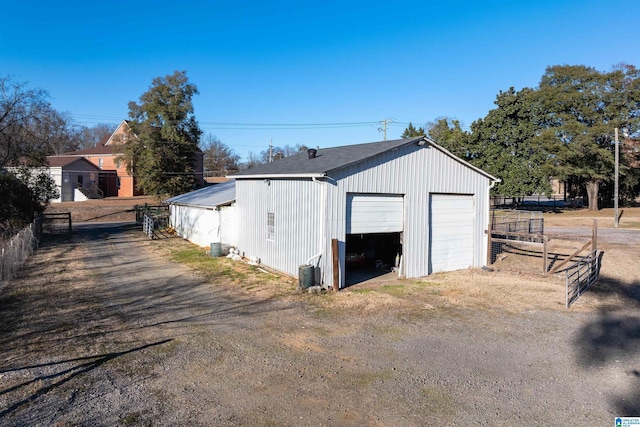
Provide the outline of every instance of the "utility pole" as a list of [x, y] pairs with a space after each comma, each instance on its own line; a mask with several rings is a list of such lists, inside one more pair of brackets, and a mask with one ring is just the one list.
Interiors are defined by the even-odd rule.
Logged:
[[614, 190], [614, 227], [618, 228], [619, 224], [618, 206], [619, 192], [619, 148], [618, 133], [618, 129], [616, 126], [615, 131], [615, 167]]
[[378, 128], [379, 131], [383, 131], [384, 139], [384, 141], [387, 141], [387, 125], [394, 122], [394, 120], [390, 119], [385, 119], [380, 122], [383, 126], [382, 128]]
[[273, 146], [272, 145], [272, 138], [270, 138], [269, 151], [269, 158], [268, 160], [270, 164], [273, 160], [272, 151]]

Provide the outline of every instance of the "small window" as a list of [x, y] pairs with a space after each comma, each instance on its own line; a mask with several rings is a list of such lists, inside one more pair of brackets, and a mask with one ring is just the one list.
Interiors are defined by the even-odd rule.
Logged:
[[270, 241], [275, 241], [275, 213], [268, 213], [267, 216], [267, 240]]
[[121, 166], [121, 159], [117, 158], [115, 161], [115, 165], [118, 170]]
[[99, 158], [98, 161], [98, 167], [102, 168], [103, 166], [103, 158]]

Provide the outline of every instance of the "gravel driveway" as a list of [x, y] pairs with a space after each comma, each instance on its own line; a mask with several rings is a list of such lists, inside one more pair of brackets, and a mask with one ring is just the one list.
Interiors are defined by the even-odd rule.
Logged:
[[202, 276], [164, 258], [140, 231], [127, 225], [96, 225], [78, 230], [72, 239], [46, 243], [26, 265], [21, 276], [0, 293], [0, 424], [8, 426], [122, 425], [327, 426], [520, 425], [612, 425], [615, 416], [640, 415], [640, 297], [627, 294], [627, 306], [593, 311], [537, 309], [510, 311], [493, 304], [469, 308], [449, 304], [426, 306], [420, 310], [383, 307], [351, 311], [313, 303], [313, 299], [332, 297], [300, 294], [285, 298], [263, 298], [221, 282], [210, 283]]
[[[640, 248], [640, 230], [617, 228], [598, 228], [597, 233], [598, 243], [618, 244]], [[568, 236], [576, 238], [590, 239], [592, 234], [591, 228], [581, 227], [545, 227], [545, 234], [552, 235]]]

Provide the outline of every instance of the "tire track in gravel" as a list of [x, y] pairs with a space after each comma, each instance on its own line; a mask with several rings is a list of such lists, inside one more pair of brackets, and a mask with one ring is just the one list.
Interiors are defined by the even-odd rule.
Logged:
[[[301, 299], [264, 300], [211, 282], [149, 249], [155, 244], [134, 227], [92, 224], [58, 246], [38, 252], [8, 295], [21, 302], [10, 306], [14, 313], [35, 307], [44, 314], [31, 325], [16, 321], [3, 328], [2, 375], [0, 424], [12, 426], [87, 425], [329, 425], [413, 426], [428, 425], [540, 425], [565, 424], [606, 425], [621, 410], [638, 408], [633, 401], [640, 346], [634, 311], [598, 313], [556, 310], [531, 310], [514, 313], [497, 308], [479, 309], [444, 306], [418, 312], [403, 312], [401, 307], [364, 313], [336, 308], [319, 310]], [[43, 280], [54, 271], [56, 280]]]

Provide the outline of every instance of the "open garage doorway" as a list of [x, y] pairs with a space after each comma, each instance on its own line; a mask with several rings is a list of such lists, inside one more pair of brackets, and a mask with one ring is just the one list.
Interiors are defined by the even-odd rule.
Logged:
[[346, 269], [345, 284], [349, 286], [391, 273], [397, 274], [398, 265], [402, 254], [402, 233], [398, 232], [388, 233], [352, 234], [346, 235], [346, 246], [345, 265]]

